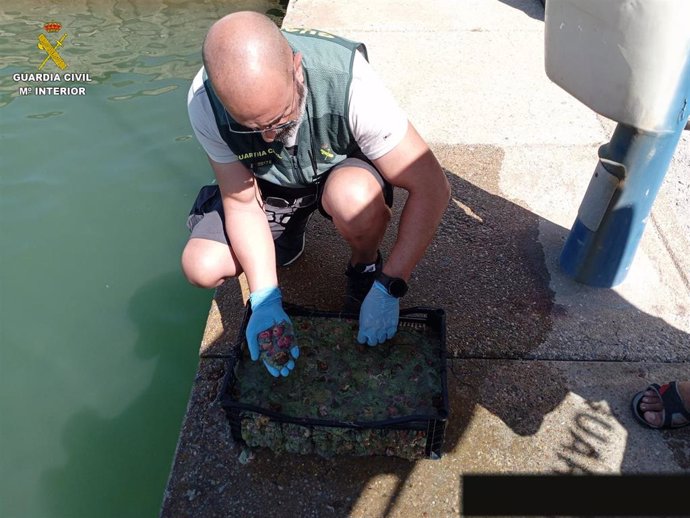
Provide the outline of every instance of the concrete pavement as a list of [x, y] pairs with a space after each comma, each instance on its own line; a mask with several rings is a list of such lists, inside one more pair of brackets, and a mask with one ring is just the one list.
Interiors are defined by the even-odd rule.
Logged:
[[[656, 202], [627, 280], [615, 289], [595, 289], [575, 283], [560, 271], [557, 259], [597, 161], [597, 148], [608, 140], [616, 124], [599, 117], [548, 80], [544, 71], [543, 8], [539, 0], [382, 0], [378, 1], [292, 0], [283, 26], [315, 28], [366, 42], [372, 64], [401, 103], [446, 170], [454, 193], [434, 242], [415, 272], [403, 304], [443, 307], [447, 312], [451, 412], [442, 460], [412, 462], [384, 457], [323, 459], [258, 452], [247, 465], [239, 461], [241, 448], [233, 443], [222, 410], [213, 402], [224, 371], [224, 359], [239, 328], [243, 297], [237, 280], [217, 290], [201, 346], [201, 361], [163, 503], [161, 516], [458, 516], [461, 504], [460, 476], [465, 473], [579, 472], [616, 473], [690, 472], [690, 428], [662, 432], [645, 429], [635, 422], [629, 410], [630, 397], [649, 383], [690, 378], [690, 131], [684, 134]], [[348, 251], [328, 222], [317, 216], [311, 220], [304, 258], [278, 274], [287, 300], [324, 309], [338, 309]], [[395, 212], [399, 215], [405, 193], [396, 191]], [[390, 249], [396, 227], [389, 229], [384, 249]]]

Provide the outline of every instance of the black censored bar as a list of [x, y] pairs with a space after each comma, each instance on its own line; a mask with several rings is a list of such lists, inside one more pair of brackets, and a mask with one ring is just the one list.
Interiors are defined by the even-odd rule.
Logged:
[[690, 516], [690, 475], [464, 475], [461, 480], [462, 516], [642, 516], [659, 517]]

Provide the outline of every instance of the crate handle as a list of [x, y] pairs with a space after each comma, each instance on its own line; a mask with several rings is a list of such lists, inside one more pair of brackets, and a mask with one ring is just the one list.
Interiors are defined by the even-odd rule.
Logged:
[[440, 308], [434, 308], [422, 306], [417, 306], [413, 307], [400, 309], [400, 316], [407, 316], [417, 314], [429, 315], [433, 315], [437, 317], [442, 317], [445, 315], [445, 311]]

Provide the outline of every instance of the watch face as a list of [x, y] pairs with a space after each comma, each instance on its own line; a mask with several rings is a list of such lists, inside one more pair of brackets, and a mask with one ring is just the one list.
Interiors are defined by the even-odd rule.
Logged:
[[389, 293], [393, 296], [398, 298], [404, 296], [408, 288], [406, 283], [404, 280], [397, 278], [392, 279], [389, 285]]

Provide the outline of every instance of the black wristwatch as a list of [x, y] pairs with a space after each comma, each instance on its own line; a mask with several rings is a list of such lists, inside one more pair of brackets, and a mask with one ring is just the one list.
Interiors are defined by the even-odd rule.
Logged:
[[376, 280], [378, 281], [385, 287], [390, 295], [396, 298], [400, 298], [406, 294], [408, 290], [408, 286], [406, 282], [401, 278], [387, 276], [382, 271], [377, 275]]

